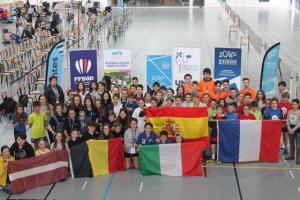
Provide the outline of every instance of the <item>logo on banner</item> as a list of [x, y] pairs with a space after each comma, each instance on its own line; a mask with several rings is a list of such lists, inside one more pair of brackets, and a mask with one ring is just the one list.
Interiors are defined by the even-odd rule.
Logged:
[[75, 63], [76, 68], [78, 73], [81, 74], [86, 74], [90, 71], [91, 67], [92, 64], [90, 59], [79, 59], [81, 60], [77, 60]]
[[70, 62], [71, 84], [71, 88], [72, 90], [76, 89], [76, 84], [80, 81], [84, 82], [85, 88], [89, 88], [90, 81], [97, 80], [97, 54], [96, 50], [76, 50], [74, 51], [70, 51]]

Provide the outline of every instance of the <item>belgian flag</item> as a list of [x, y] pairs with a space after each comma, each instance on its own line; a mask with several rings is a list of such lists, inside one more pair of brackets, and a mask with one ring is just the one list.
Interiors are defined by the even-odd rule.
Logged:
[[105, 175], [119, 171], [125, 171], [124, 160], [124, 151], [123, 142], [122, 138], [115, 138], [117, 139], [105, 140], [89, 140], [85, 142], [75, 146], [71, 150], [71, 157], [73, 168], [74, 175], [76, 178], [83, 177], [94, 177], [98, 176]]

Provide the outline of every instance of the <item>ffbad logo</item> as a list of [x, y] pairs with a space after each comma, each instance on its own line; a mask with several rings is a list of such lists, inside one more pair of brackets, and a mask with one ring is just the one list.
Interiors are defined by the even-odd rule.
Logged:
[[90, 59], [80, 59], [75, 62], [76, 69], [79, 74], [86, 74], [90, 71], [91, 67], [92, 64]]

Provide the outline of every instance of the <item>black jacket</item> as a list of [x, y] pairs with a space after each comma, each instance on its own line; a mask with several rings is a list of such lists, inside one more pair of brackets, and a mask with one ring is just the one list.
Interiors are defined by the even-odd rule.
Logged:
[[16, 141], [11, 147], [10, 150], [10, 154], [16, 159], [14, 160], [19, 160], [27, 158], [34, 157], [35, 155], [34, 149], [33, 149], [32, 145], [31, 145], [27, 142], [26, 141], [21, 149], [20, 149]]
[[[52, 89], [50, 84], [46, 89], [44, 93], [46, 96], [49, 103], [50, 104], [53, 106], [57, 105], [56, 104], [56, 99], [55, 94]], [[57, 87], [56, 85], [59, 95], [59, 103], [64, 104], [65, 100], [64, 95], [64, 93], [62, 89], [58, 84]]]

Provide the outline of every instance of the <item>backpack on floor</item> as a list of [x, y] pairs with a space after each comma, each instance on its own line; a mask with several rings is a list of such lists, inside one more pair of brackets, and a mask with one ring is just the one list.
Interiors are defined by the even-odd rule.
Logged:
[[9, 97], [5, 97], [3, 100], [3, 101], [0, 105], [0, 113], [5, 115], [10, 114], [14, 112], [15, 112], [16, 105], [17, 103], [13, 98]]

